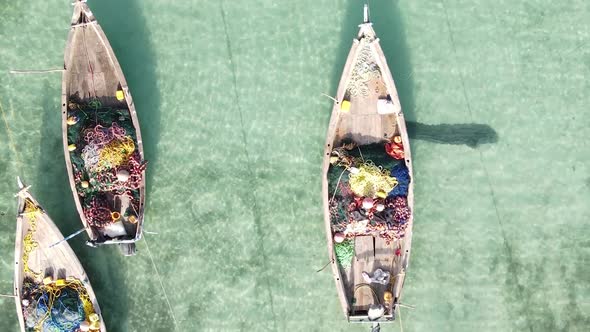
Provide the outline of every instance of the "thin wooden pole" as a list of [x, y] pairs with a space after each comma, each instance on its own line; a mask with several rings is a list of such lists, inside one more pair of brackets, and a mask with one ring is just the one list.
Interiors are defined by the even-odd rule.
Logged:
[[62, 72], [66, 70], [62, 69], [47, 69], [45, 70], [10, 70], [9, 73], [14, 74], [38, 74], [56, 72]]
[[80, 234], [86, 230], [86, 228], [83, 228], [79, 230], [65, 238], [49, 246], [49, 248], [51, 248], [63, 242], [67, 241], [72, 238]]
[[330, 264], [334, 262], [334, 260], [331, 260], [320, 269], [315, 272], [319, 272], [318, 273], [322, 271]]
[[324, 93], [321, 93], [321, 95], [327, 97], [331, 99], [337, 104], [338, 104], [338, 100], [335, 98], [331, 96]]
[[410, 309], [415, 309], [415, 306], [410, 305], [402, 304], [398, 302], [396, 305], [400, 307], [402, 307]]

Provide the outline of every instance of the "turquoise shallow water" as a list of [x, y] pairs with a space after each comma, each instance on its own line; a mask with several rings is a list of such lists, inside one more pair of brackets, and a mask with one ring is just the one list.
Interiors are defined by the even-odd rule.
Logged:
[[[139, 113], [149, 167], [146, 230], [159, 234], [146, 234], [136, 257], [124, 259], [115, 248], [86, 248], [83, 236], [70, 241], [90, 276], [110, 331], [368, 331], [368, 327], [345, 323], [329, 271], [314, 272], [327, 262], [320, 193], [321, 154], [332, 103], [319, 93], [333, 94], [356, 28], [362, 17], [362, 2], [336, 0], [279, 2], [272, 0], [201, 1], [88, 1], [110, 40], [127, 77]], [[590, 243], [587, 238], [590, 221], [590, 191], [587, 96], [590, 86], [590, 2], [579, 0], [563, 3], [544, 1], [371, 1], [372, 17], [395, 78], [409, 125], [416, 183], [416, 217], [412, 259], [403, 300], [417, 309], [402, 310], [404, 331], [585, 331], [590, 324]], [[60, 112], [61, 74], [11, 75], [7, 70], [60, 68], [71, 10], [69, 1], [0, 1], [0, 293], [11, 293], [16, 176], [20, 174], [66, 235], [80, 228], [66, 176], [61, 143]], [[0, 297], [0, 331], [16, 331], [18, 326], [13, 299]], [[400, 330], [397, 323], [383, 330]]]

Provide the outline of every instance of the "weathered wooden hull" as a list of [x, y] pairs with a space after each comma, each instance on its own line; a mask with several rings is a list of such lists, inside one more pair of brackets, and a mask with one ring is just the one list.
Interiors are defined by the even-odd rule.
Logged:
[[110, 107], [118, 111], [125, 111], [132, 123], [135, 137], [134, 141], [135, 151], [139, 154], [139, 158], [143, 161], [144, 154], [140, 128], [133, 100], [122, 71], [115, 55], [102, 29], [85, 3], [76, 1], [74, 5], [74, 11], [64, 57], [64, 70], [62, 84], [62, 124], [64, 151], [68, 175], [76, 206], [83, 224], [90, 239], [88, 245], [114, 244], [131, 245], [140, 239], [142, 235], [145, 195], [145, 169], [141, 173], [141, 184], [139, 188], [138, 206], [133, 224], [129, 223], [125, 224], [125, 234], [118, 236], [106, 236], [90, 225], [85, 214], [85, 207], [81, 201], [80, 184], [76, 184], [75, 172], [70, 155], [68, 136], [68, 118], [71, 114], [72, 101], [83, 104], [98, 101], [103, 107]]
[[[81, 282], [86, 290], [95, 312], [100, 318], [100, 331], [104, 332], [106, 329], [97, 300], [84, 269], [68, 243], [64, 241], [50, 248], [50, 246], [64, 239], [60, 231], [38, 203], [19, 180], [18, 206], [15, 248], [15, 265], [14, 288], [17, 312], [22, 332], [25, 332], [25, 320], [23, 314], [23, 283], [26, 277], [42, 284], [42, 279], [50, 277], [53, 282], [59, 279], [66, 280], [73, 278]], [[30, 251], [32, 245], [36, 245]]]
[[[359, 271], [347, 272], [338, 265], [335, 254], [332, 224], [330, 216], [330, 201], [332, 194], [329, 190], [328, 173], [331, 165], [330, 161], [333, 149], [341, 146], [344, 141], [352, 141], [359, 145], [386, 142], [394, 136], [401, 136], [405, 152], [404, 161], [411, 177], [412, 171], [410, 148], [405, 122], [394, 81], [371, 23], [367, 21], [360, 25], [360, 31], [351, 48], [346, 62], [335, 99], [325, 145], [322, 181], [322, 188], [325, 228], [332, 271], [342, 309], [348, 320], [352, 322], [370, 322], [366, 314], [354, 314], [353, 305], [356, 288], [363, 281], [359, 281]], [[373, 252], [385, 252], [379, 257], [372, 257], [370, 265], [363, 265], [357, 251], [351, 270], [355, 270], [355, 263], [361, 267], [391, 265], [392, 278], [396, 281], [391, 288], [395, 300], [389, 309], [390, 314], [380, 318], [378, 322], [391, 321], [395, 320], [395, 310], [400, 300], [405, 273], [409, 260], [411, 244], [413, 216], [412, 214], [404, 238], [394, 243], [401, 248], [400, 255], [395, 255], [396, 250], [376, 237], [369, 240], [367, 246]], [[382, 76], [382, 87], [391, 98], [394, 110], [389, 114], [378, 114], [376, 105], [377, 97], [372, 95], [372, 89], [364, 99], [349, 98], [349, 90], [353, 68], [358, 62], [359, 54], [369, 51], [374, 57], [374, 61], [379, 68]], [[407, 196], [407, 204], [413, 211], [413, 179], [411, 180]], [[352, 100], [352, 108], [346, 112], [342, 111], [342, 104], [346, 97]], [[372, 264], [380, 259], [380, 264]], [[357, 242], [355, 251], [359, 250]]]

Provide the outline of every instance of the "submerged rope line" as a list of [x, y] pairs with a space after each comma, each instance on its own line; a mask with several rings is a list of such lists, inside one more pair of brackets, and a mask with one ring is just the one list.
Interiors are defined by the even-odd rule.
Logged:
[[[488, 169], [484, 161], [483, 153], [479, 148], [478, 150], [479, 158], [482, 170], [484, 171], [491, 197], [497, 222], [503, 242], [505, 253], [510, 256], [510, 244], [498, 206], [496, 195]], [[457, 62], [457, 52], [453, 32], [444, 0], [441, 2], [446, 19], [446, 23], [448, 32], [456, 62]], [[463, 74], [459, 73], [459, 80], [461, 84], [464, 100], [465, 98], [466, 108], [471, 119], [473, 121], [474, 118], [469, 97], [464, 80]], [[526, 323], [530, 330], [532, 328], [530, 319], [526, 317]], [[518, 282], [518, 275], [510, 277], [515, 281]], [[522, 295], [522, 291], [516, 288], [517, 295]]]
[[400, 326], [400, 332], [403, 332], [402, 317], [401, 313], [401, 309], [398, 305], [398, 311]]
[[162, 278], [158, 270], [154, 260], [148, 244], [146, 238], [144, 238], [144, 242], [146, 243], [146, 247], [152, 264], [157, 276], [163, 292], [164, 294], [165, 299], [169, 308], [169, 310], [175, 326], [175, 330], [178, 330], [178, 323], [175, 316], [168, 296], [163, 283]]
[[[240, 120], [243, 148], [246, 159], [246, 169], [249, 174], [249, 181], [253, 187], [257, 187], [256, 175], [252, 168], [252, 160], [248, 149], [249, 145], [244, 119], [244, 115], [239, 98], [236, 68], [233, 55], [230, 35], [225, 13], [223, 0], [219, 2], [219, 7], [223, 25], [228, 57], [232, 75], [234, 97]], [[258, 243], [257, 248], [260, 252], [262, 259], [262, 267], [266, 273], [268, 271], [267, 258], [264, 243], [264, 236], [260, 222], [260, 216], [258, 210], [258, 204], [255, 190], [251, 192], [252, 202], [252, 212], [254, 216], [254, 224], [257, 236], [261, 240], [256, 242]], [[272, 314], [274, 330], [278, 330], [274, 305], [273, 295], [268, 276], [264, 273], [263, 276], [266, 285], [268, 296], [268, 300]]]

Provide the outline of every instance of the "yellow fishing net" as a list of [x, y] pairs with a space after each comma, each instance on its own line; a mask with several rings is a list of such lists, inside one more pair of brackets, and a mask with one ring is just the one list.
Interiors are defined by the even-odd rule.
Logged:
[[26, 198], [24, 212], [21, 214], [28, 219], [29, 228], [23, 240], [23, 254], [22, 256], [24, 273], [30, 273], [34, 278], [38, 278], [41, 276], [40, 273], [31, 270], [28, 264], [29, 257], [30, 253], [38, 247], [38, 243], [34, 240], [34, 236], [37, 228], [36, 221], [37, 216], [41, 209], [28, 199]]
[[103, 148], [100, 151], [98, 164], [96, 168], [98, 172], [99, 171], [118, 166], [122, 164], [128, 160], [135, 150], [135, 145], [131, 137], [126, 136], [122, 138], [112, 141]]
[[349, 184], [352, 191], [355, 195], [362, 197], [376, 197], [379, 192], [386, 195], [398, 184], [396, 178], [389, 176], [388, 171], [376, 166], [372, 162], [362, 164], [356, 171], [351, 171], [349, 178]]

